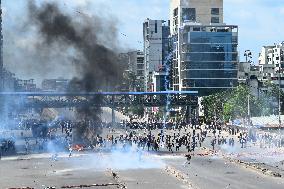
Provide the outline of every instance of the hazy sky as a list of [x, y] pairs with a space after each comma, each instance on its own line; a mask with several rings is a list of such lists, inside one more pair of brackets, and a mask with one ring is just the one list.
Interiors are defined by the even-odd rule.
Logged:
[[[247, 49], [251, 49], [253, 53], [255, 62], [257, 61], [258, 53], [260, 52], [261, 46], [277, 43], [284, 41], [284, 0], [224, 0], [224, 9], [225, 13], [224, 17], [225, 23], [239, 26], [239, 48], [241, 61], [243, 58], [243, 52]], [[78, 10], [87, 14], [96, 14], [108, 16], [116, 18], [120, 35], [121, 46], [128, 48], [143, 49], [142, 23], [146, 18], [157, 19], [169, 19], [169, 0], [57, 0], [65, 10], [72, 12], [79, 17], [83, 16], [75, 12]], [[18, 30], [17, 26], [23, 23], [23, 19], [25, 14], [27, 0], [2, 0], [4, 15], [4, 21], [3, 25], [4, 29], [4, 34], [6, 34], [5, 43], [9, 43], [4, 47], [16, 47], [23, 48], [19, 42], [22, 36], [7, 35], [8, 31]], [[50, 0], [36, 0], [39, 1], [52, 1]]]

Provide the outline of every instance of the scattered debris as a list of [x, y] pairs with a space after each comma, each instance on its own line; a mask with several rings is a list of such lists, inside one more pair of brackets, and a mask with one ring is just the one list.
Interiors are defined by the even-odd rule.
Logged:
[[19, 188], [7, 188], [10, 189], [34, 189], [36, 188], [26, 187], [23, 187]]
[[189, 180], [188, 176], [185, 174], [172, 167], [168, 166], [165, 169], [166, 172], [171, 175], [175, 177], [179, 180], [188, 185], [190, 187], [188, 188], [196, 189], [200, 189], [196, 187], [192, 185], [192, 184]]
[[115, 181], [117, 182], [120, 189], [126, 189], [127, 188], [125, 183], [122, 182], [119, 177], [117, 173], [110, 169], [108, 169], [109, 172]]
[[120, 184], [110, 183], [106, 183], [108, 184], [97, 184], [83, 185], [76, 185], [64, 186], [60, 187], [63, 189], [78, 188], [84, 188], [99, 187], [114, 186], [120, 186]]
[[283, 175], [278, 172], [270, 170], [266, 164], [262, 163], [246, 162], [241, 160], [237, 160], [227, 157], [224, 158], [230, 161], [230, 162], [238, 164], [247, 167], [245, 168], [250, 168], [260, 172], [265, 175], [276, 177], [283, 177]]
[[77, 151], [79, 152], [84, 150], [84, 146], [79, 144], [74, 145], [72, 146], [72, 150]]

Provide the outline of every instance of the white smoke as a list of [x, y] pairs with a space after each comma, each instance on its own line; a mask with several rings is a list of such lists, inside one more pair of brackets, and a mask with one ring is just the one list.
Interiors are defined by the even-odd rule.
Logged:
[[[135, 146], [131, 147], [130, 146], [126, 147], [112, 150], [108, 153], [109, 152], [99, 153], [93, 153], [89, 154], [82, 159], [78, 158], [71, 159], [71, 167], [75, 169], [84, 169], [105, 170], [109, 169], [116, 170], [123, 170], [146, 169], [157, 169], [164, 168], [165, 164], [162, 160], [157, 157], [140, 150]], [[84, 160], [84, 164], [78, 163], [82, 160]]]

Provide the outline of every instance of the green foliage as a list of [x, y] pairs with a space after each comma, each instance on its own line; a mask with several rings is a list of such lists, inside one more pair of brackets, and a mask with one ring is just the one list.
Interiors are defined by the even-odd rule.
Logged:
[[273, 98], [276, 98], [278, 101], [279, 97], [279, 93], [280, 94], [280, 98], [283, 98], [284, 97], [284, 93], [279, 87], [279, 86], [273, 83], [265, 83], [265, 85], [268, 89], [267, 91], [267, 95]]
[[223, 91], [225, 92], [217, 93], [203, 98], [202, 104], [205, 110], [205, 113], [207, 121], [210, 120], [220, 119], [223, 118], [224, 112], [223, 113], [223, 108], [228, 97], [228, 91]]
[[246, 116], [248, 112], [248, 97], [250, 97], [250, 92], [248, 88], [249, 87], [242, 86], [238, 86], [235, 90], [234, 89], [230, 95], [230, 98], [226, 101], [225, 105], [226, 107], [226, 111], [224, 111], [224, 115], [225, 113], [227, 120], [229, 115], [231, 118], [235, 118], [239, 116], [242, 117], [246, 117]]
[[[220, 120], [225, 121], [229, 121], [229, 120], [241, 117], [242, 118], [247, 118], [250, 111], [250, 116], [256, 116], [271, 115], [273, 112], [273, 99], [278, 98], [279, 87], [271, 85], [270, 90], [268, 90], [267, 94], [263, 94], [258, 98], [252, 94], [248, 86], [243, 85], [239, 85], [236, 89], [229, 91], [219, 93], [205, 97], [202, 102], [205, 112], [205, 116], [208, 121]], [[281, 90], [281, 97], [284, 96]], [[248, 106], [251, 109], [248, 111]]]

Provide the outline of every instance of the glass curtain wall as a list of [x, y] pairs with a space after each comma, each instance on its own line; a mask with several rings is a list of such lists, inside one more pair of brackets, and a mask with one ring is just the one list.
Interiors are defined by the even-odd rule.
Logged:
[[237, 86], [238, 54], [237, 48], [238, 44], [237, 33], [233, 33], [233, 28], [225, 27], [228, 29], [223, 28], [203, 27], [190, 27], [182, 33], [183, 38], [181, 66], [182, 90], [187, 90], [198, 89], [198, 91], [205, 93], [219, 89], [225, 89], [232, 88]]

